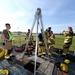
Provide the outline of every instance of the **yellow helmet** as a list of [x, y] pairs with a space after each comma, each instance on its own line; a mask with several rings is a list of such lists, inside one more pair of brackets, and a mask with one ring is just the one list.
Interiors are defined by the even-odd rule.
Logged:
[[68, 66], [62, 63], [60, 65], [60, 69], [65, 72], [68, 72]]
[[65, 59], [64, 61], [67, 65], [68, 63], [69, 65], [70, 61], [69, 59]]
[[6, 48], [5, 50], [4, 48], [0, 46], [0, 58], [2, 58], [4, 56], [5, 52]]
[[0, 73], [3, 75], [8, 75], [9, 73], [10, 72], [6, 69], [0, 69]]

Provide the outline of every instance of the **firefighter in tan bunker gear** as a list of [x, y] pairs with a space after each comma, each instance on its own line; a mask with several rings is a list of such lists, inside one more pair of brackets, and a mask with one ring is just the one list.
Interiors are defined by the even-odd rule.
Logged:
[[9, 30], [11, 29], [11, 27], [9, 23], [6, 23], [5, 25], [6, 29], [4, 29], [2, 35], [1, 36], [5, 43], [5, 47], [6, 51], [5, 54], [5, 58], [8, 59], [12, 56], [12, 57], [16, 57], [12, 54], [13, 49], [12, 44], [12, 40], [16, 40], [15, 39]]
[[38, 38], [38, 55], [39, 57], [43, 55], [46, 55], [45, 46], [44, 42], [42, 29], [41, 28], [41, 33], [39, 33]]
[[72, 27], [68, 27], [68, 31], [63, 31], [64, 36], [65, 36], [63, 48], [63, 55], [69, 54], [69, 49], [72, 43], [73, 36], [73, 32]]
[[55, 39], [55, 35], [54, 34], [52, 30], [51, 32], [51, 27], [48, 27], [45, 32], [47, 41], [49, 51], [49, 55], [52, 55], [52, 50], [53, 52], [54, 46], [53, 45], [55, 44], [55, 40], [53, 39]]
[[[32, 34], [31, 34], [28, 44], [29, 46], [33, 46], [33, 38]], [[29, 36], [30, 32], [30, 29], [28, 29], [28, 32], [26, 34], [26, 38], [24, 38], [28, 41]]]

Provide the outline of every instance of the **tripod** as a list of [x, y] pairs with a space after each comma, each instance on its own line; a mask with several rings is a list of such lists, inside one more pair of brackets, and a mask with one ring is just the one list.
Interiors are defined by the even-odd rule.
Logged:
[[22, 60], [23, 60], [25, 53], [27, 49], [30, 38], [34, 27], [36, 21], [37, 21], [37, 25], [36, 34], [36, 40], [35, 53], [35, 64], [34, 71], [34, 75], [36, 75], [36, 61], [37, 55], [38, 43], [38, 30], [39, 20], [41, 24], [41, 26], [43, 33], [44, 36], [43, 36], [46, 49], [46, 51], [49, 59], [49, 54], [48, 56], [49, 51], [47, 47], [46, 39], [45, 35], [44, 30], [42, 19], [41, 10], [40, 8], [37, 8], [37, 12], [36, 10], [35, 14], [34, 18], [35, 16], [34, 20], [30, 33], [28, 39], [28, 43], [27, 41], [26, 47], [24, 51], [22, 56]]

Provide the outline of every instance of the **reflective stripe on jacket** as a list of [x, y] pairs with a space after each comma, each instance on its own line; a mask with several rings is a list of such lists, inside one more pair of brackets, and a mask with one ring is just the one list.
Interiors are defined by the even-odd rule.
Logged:
[[73, 32], [67, 31], [63, 33], [65, 37], [64, 42], [64, 43], [68, 43], [72, 42], [73, 36]]
[[15, 40], [15, 39], [11, 33], [11, 32], [8, 31], [10, 41], [11, 40]]

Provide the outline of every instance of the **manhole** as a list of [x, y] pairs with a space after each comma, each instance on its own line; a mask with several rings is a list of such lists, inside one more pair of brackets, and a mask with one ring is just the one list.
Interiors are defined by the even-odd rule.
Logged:
[[[34, 73], [34, 70], [35, 62], [31, 60], [31, 61], [24, 66], [24, 68], [28, 70], [33, 73]], [[40, 63], [36, 62], [36, 71], [40, 65]]]

